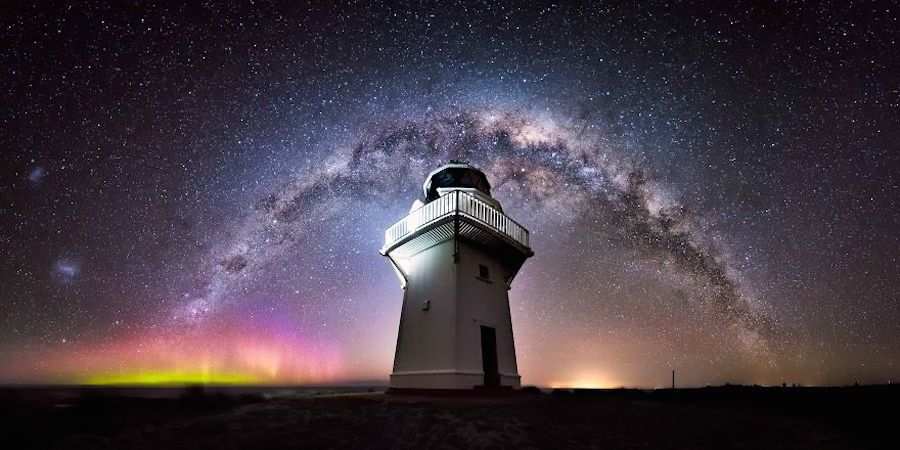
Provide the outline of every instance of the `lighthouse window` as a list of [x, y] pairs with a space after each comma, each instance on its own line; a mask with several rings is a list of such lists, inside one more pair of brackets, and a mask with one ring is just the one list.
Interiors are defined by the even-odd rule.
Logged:
[[485, 279], [489, 279], [490, 277], [489, 269], [487, 266], [479, 264], [479, 278]]

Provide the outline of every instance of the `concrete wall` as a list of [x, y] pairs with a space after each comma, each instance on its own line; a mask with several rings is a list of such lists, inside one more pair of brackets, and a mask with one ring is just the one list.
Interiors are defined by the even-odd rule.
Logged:
[[[459, 244], [459, 265], [453, 262], [454, 241], [449, 240], [423, 251], [413, 257], [403, 304], [391, 387], [400, 388], [468, 389], [483, 384], [481, 345], [481, 325], [496, 328], [498, 365], [502, 385], [519, 387], [511, 321], [505, 280], [509, 270], [496, 258], [481, 250], [479, 246], [461, 240]], [[479, 279], [479, 263], [489, 267], [490, 279]], [[429, 310], [423, 310], [424, 301], [430, 301]]]
[[[453, 263], [453, 241], [449, 240], [428, 249], [414, 256], [408, 270], [409, 281], [404, 295], [397, 346], [394, 363], [394, 372], [423, 371], [432, 371], [452, 369], [455, 365], [455, 324], [457, 311], [456, 298], [456, 267]], [[429, 301], [430, 305], [428, 311], [423, 311], [424, 301]]]
[[[501, 377], [501, 384], [519, 387], [519, 378], [516, 361], [506, 279], [510, 275], [509, 270], [496, 258], [481, 250], [480, 246], [469, 244], [462, 240], [460, 247], [459, 268], [457, 272], [457, 299], [458, 303], [457, 320], [457, 367], [464, 371], [482, 370], [481, 340], [481, 325], [488, 326], [496, 329], [498, 367]], [[490, 276], [487, 280], [479, 277], [479, 265], [488, 266]]]

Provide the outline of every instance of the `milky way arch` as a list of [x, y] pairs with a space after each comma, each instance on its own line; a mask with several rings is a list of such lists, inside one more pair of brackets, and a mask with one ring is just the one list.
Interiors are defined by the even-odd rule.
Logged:
[[354, 144], [336, 149], [321, 168], [295, 177], [276, 191], [260, 199], [230, 239], [214, 250], [209, 265], [202, 272], [206, 278], [204, 292], [182, 304], [174, 314], [179, 322], [198, 323], [215, 314], [231, 293], [279, 258], [289, 255], [298, 239], [324, 218], [338, 219], [352, 201], [381, 202], [420, 182], [430, 170], [452, 159], [465, 160], [485, 171], [497, 191], [510, 201], [531, 205], [536, 211], [554, 211], [563, 221], [591, 217], [595, 225], [624, 243], [643, 259], [665, 264], [700, 288], [693, 296], [729, 325], [748, 351], [768, 352], [780, 328], [771, 312], [746, 287], [723, 247], [702, 224], [703, 218], [682, 206], [673, 194], [651, 180], [650, 170], [625, 159], [575, 122], [523, 110], [449, 109], [413, 120], [400, 120], [371, 126]]

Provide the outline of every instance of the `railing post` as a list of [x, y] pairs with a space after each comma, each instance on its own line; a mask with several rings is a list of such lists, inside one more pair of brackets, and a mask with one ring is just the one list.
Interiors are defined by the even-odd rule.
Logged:
[[459, 264], [459, 245], [458, 241], [459, 233], [459, 191], [457, 189], [454, 193], [454, 201], [452, 213], [454, 216], [454, 249], [453, 258], [454, 264]]

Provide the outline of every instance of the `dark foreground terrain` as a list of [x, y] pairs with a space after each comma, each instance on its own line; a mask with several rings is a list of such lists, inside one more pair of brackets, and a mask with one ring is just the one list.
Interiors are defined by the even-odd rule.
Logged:
[[786, 448], [896, 448], [896, 407], [900, 391], [894, 386], [837, 388], [767, 388], [733, 387], [658, 391], [612, 390], [560, 391], [491, 398], [454, 398], [395, 396], [364, 389], [320, 390], [210, 389], [196, 387], [184, 389], [10, 388], [0, 390], [0, 434], [3, 448], [127, 448], [131, 449], [194, 448], [474, 448]]

